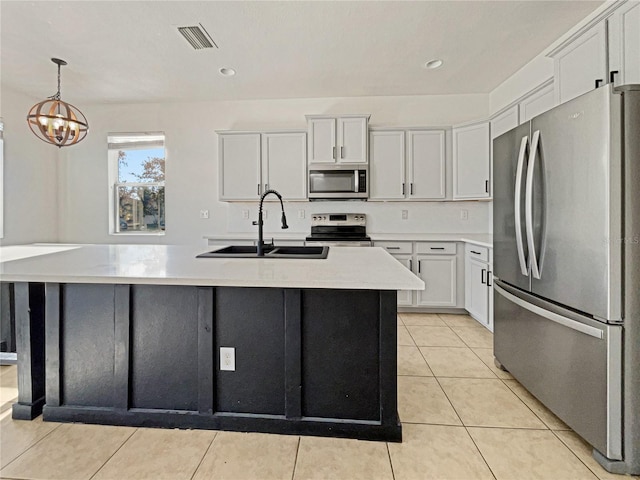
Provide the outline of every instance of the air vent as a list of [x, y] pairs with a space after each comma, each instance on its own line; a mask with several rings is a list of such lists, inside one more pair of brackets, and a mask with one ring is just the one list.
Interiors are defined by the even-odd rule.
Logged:
[[217, 44], [216, 44], [201, 23], [196, 26], [177, 27], [179, 32], [189, 43], [194, 49], [218, 48]]

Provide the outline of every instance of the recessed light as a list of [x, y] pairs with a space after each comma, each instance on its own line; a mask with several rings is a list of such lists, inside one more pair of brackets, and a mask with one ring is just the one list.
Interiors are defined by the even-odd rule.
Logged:
[[439, 59], [433, 59], [435, 60], [431, 60], [425, 63], [425, 68], [430, 69], [436, 69], [442, 66], [443, 65], [443, 61]]
[[233, 76], [237, 73], [236, 72], [234, 69], [230, 68], [220, 68], [219, 73], [224, 76]]

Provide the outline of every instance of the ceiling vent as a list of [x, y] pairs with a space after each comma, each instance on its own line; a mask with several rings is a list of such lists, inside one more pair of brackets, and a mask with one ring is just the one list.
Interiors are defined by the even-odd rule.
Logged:
[[196, 26], [177, 27], [179, 32], [189, 43], [194, 49], [218, 48], [217, 45], [202, 25], [201, 23]]

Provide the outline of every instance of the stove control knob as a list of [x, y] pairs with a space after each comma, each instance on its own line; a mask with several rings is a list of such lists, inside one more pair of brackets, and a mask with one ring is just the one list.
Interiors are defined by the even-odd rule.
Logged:
[[316, 221], [317, 219], [316, 215], [315, 217], [314, 215], [312, 218], [313, 221]]

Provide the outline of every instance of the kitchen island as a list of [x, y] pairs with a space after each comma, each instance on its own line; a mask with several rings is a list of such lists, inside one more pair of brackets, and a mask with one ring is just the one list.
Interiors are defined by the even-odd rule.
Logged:
[[331, 248], [327, 259], [195, 259], [207, 247], [127, 245], [70, 245], [38, 255], [38, 249], [53, 247], [33, 245], [14, 248], [31, 250], [32, 255], [11, 255], [13, 247], [3, 247], [2, 256], [16, 259], [0, 263], [0, 281], [14, 284], [19, 374], [19, 397], [13, 411], [14, 418], [35, 418], [42, 408], [44, 420], [174, 428], [195, 428], [336, 436], [377, 440], [400, 441], [401, 429], [397, 414], [396, 369], [396, 289], [423, 289], [423, 283], [380, 248]]

